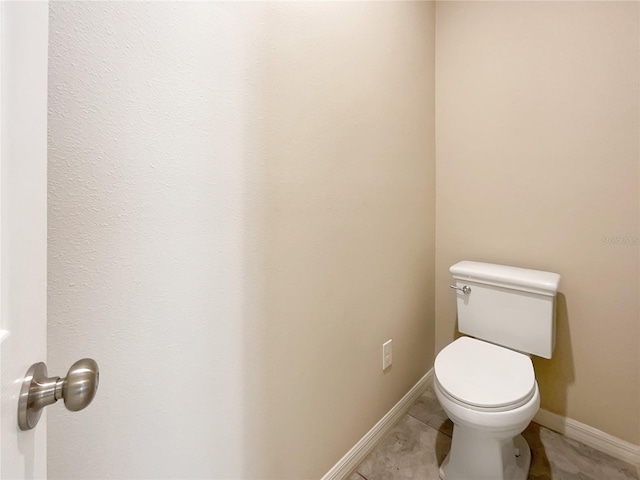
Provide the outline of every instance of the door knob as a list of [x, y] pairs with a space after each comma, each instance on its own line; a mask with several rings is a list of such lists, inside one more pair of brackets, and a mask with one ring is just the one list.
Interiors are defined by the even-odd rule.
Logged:
[[97, 392], [99, 380], [99, 370], [96, 361], [87, 357], [74, 363], [70, 368], [65, 378], [55, 377], [48, 377], [46, 365], [41, 362], [33, 364], [27, 371], [21, 387], [18, 405], [18, 425], [21, 430], [28, 430], [34, 428], [38, 422], [43, 408], [54, 403], [63, 397], [65, 406], [69, 411], [78, 411], [83, 409], [91, 403]]

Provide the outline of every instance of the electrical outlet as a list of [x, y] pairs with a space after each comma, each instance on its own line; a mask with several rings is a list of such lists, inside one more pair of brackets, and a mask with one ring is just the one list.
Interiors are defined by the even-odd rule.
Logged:
[[392, 339], [390, 339], [384, 343], [383, 344], [383, 362], [382, 369], [385, 370], [391, 366], [392, 364]]

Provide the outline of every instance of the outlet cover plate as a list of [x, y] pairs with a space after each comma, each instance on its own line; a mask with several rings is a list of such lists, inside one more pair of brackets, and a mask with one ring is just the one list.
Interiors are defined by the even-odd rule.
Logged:
[[385, 370], [391, 366], [392, 364], [392, 339], [390, 339], [384, 343], [383, 344], [383, 362], [382, 369]]

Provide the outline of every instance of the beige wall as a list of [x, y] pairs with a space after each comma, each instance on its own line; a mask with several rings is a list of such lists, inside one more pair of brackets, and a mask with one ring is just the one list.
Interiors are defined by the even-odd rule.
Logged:
[[436, 352], [455, 338], [455, 300], [449, 289], [449, 266], [462, 259], [486, 261], [559, 272], [562, 276], [559, 300], [557, 346], [552, 360], [534, 360], [542, 397], [542, 407], [577, 420], [631, 442], [640, 443], [639, 324], [639, 169], [639, 53], [638, 2], [442, 2], [437, 5], [436, 59], [437, 149], [436, 304]]
[[[260, 399], [247, 419], [247, 427], [260, 426], [257, 436], [249, 439], [249, 450], [263, 457], [248, 472], [257, 478], [318, 478], [327, 471], [399, 400], [432, 365], [434, 329], [435, 158], [434, 125], [434, 62], [435, 12], [433, 3], [352, 2], [302, 3], [273, 5], [267, 16], [264, 43], [265, 82], [259, 97], [265, 113], [259, 127], [263, 150], [259, 164], [252, 167], [256, 185], [255, 232], [263, 238], [248, 266], [261, 280], [252, 284], [251, 295], [259, 299], [248, 319], [247, 398]], [[394, 364], [388, 372], [381, 372], [381, 345], [387, 338], [394, 338]]]
[[[62, 408], [50, 413], [49, 478], [223, 478], [320, 479], [433, 365], [435, 212], [434, 67], [435, 9], [430, 2], [51, 2], [49, 86], [49, 368], [62, 373], [79, 356], [94, 356], [101, 366], [101, 392], [88, 410], [69, 417]], [[381, 372], [381, 344], [390, 337], [394, 342], [394, 366]]]

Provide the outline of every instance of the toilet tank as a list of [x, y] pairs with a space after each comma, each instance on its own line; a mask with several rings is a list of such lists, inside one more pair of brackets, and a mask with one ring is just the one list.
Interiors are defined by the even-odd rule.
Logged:
[[[532, 354], [546, 358], [551, 358], [555, 344], [555, 299], [561, 275], [554, 273], [508, 266], [470, 261], [462, 261], [449, 268], [455, 281], [457, 300], [458, 330], [464, 334], [528, 354]], [[470, 293], [462, 293], [463, 286], [470, 287]]]

